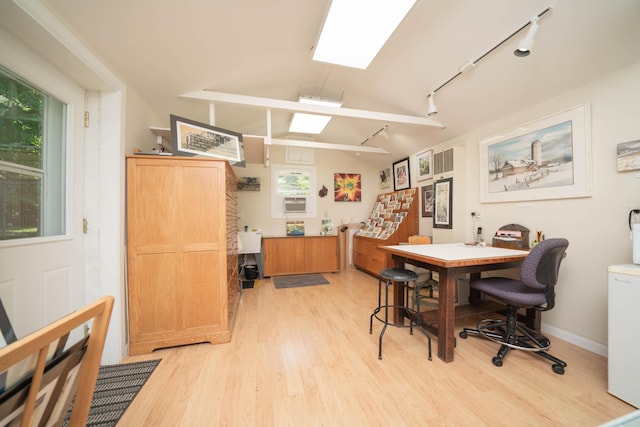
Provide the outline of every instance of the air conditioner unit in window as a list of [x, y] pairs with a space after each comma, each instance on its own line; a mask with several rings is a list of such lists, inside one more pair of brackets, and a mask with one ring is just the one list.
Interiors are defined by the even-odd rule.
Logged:
[[306, 213], [306, 197], [285, 197], [284, 200], [284, 213]]

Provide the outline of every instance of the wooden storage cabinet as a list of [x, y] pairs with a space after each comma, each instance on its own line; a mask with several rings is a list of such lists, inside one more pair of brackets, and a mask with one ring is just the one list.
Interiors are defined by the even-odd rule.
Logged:
[[270, 276], [332, 272], [339, 271], [339, 245], [338, 236], [296, 236], [294, 237], [263, 237], [264, 267], [264, 276]]
[[416, 188], [412, 188], [395, 192], [380, 194], [364, 229], [353, 237], [353, 262], [355, 267], [377, 277], [382, 269], [394, 266], [391, 256], [378, 249], [379, 246], [397, 245], [401, 242], [407, 242], [409, 236], [419, 234], [418, 203]]
[[237, 217], [235, 176], [227, 161], [191, 158], [143, 156], [128, 156], [127, 161], [127, 219], [129, 350], [130, 355], [144, 354], [159, 348], [203, 342], [218, 343], [230, 341], [232, 326], [239, 298], [237, 262]]
[[358, 268], [376, 276], [383, 268], [391, 267], [392, 263], [391, 256], [378, 249], [378, 246], [387, 245], [379, 240], [381, 239], [368, 238], [363, 236], [355, 235], [353, 241], [353, 255], [354, 265]]

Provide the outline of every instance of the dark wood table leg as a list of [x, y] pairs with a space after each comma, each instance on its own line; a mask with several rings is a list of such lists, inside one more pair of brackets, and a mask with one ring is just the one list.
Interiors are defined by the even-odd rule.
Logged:
[[438, 340], [438, 357], [447, 362], [452, 362], [454, 359], [455, 335], [454, 326], [455, 328], [455, 290], [456, 286], [455, 279], [455, 275], [445, 270], [439, 273], [439, 296], [438, 329], [439, 333]]

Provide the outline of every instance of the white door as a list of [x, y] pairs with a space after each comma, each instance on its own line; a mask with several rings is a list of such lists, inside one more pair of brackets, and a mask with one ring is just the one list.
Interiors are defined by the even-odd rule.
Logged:
[[66, 106], [66, 149], [62, 154], [65, 161], [64, 172], [60, 187], [64, 194], [63, 216], [65, 225], [62, 235], [0, 241], [0, 295], [16, 334], [20, 338], [86, 304], [85, 290], [83, 284], [83, 228], [82, 224], [83, 202], [83, 121], [85, 97], [82, 89], [17, 41], [0, 27], [0, 65], [23, 79], [28, 83], [62, 101]]

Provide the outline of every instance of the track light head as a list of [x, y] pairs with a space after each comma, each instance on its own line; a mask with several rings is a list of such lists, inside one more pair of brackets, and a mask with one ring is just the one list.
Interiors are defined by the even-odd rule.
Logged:
[[434, 116], [438, 114], [438, 110], [434, 99], [434, 94], [432, 91], [432, 93], [428, 95], [428, 106], [427, 115], [431, 117], [432, 116]]
[[386, 129], [386, 125], [385, 128], [381, 131], [379, 135], [386, 141], [389, 141], [390, 139], [390, 137]]
[[520, 42], [517, 48], [514, 52], [514, 55], [518, 57], [525, 57], [529, 55], [533, 46], [535, 41], [534, 38], [537, 32], [539, 27], [538, 22], [538, 18], [537, 16], [531, 19], [531, 24], [526, 36]]

